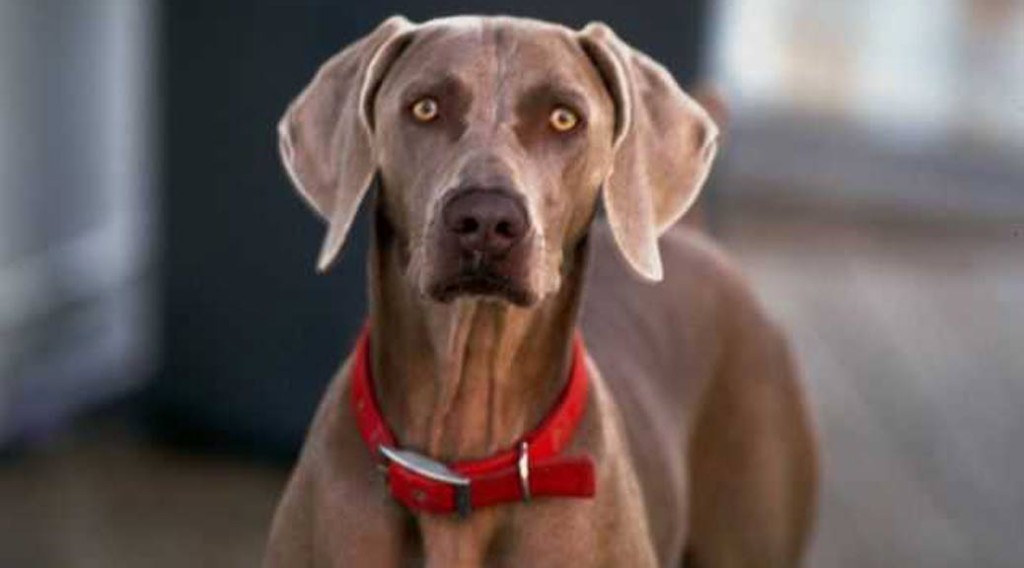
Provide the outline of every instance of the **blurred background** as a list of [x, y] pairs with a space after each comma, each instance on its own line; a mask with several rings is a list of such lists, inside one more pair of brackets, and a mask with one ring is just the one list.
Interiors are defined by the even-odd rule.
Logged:
[[315, 404], [363, 318], [365, 230], [357, 228], [338, 269], [321, 278], [312, 269], [323, 228], [290, 189], [276, 156], [275, 121], [322, 61], [396, 11], [416, 20], [464, 12], [528, 15], [576, 26], [605, 19], [629, 42], [669, 66], [680, 82], [710, 105], [725, 128], [724, 149], [697, 215], [739, 261], [768, 308], [788, 330], [802, 367], [823, 446], [824, 488], [808, 566], [1019, 566], [1024, 555], [1024, 450], [1024, 16], [1024, 0], [773, 0], [509, 1], [247, 2], [165, 3], [146, 0], [0, 0], [0, 566], [256, 566], [270, 516]]

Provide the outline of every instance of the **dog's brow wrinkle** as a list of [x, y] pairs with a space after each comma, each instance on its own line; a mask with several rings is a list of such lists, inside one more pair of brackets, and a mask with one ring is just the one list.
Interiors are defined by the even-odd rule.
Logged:
[[506, 94], [506, 88], [509, 76], [513, 71], [509, 63], [513, 60], [518, 49], [518, 42], [511, 31], [499, 24], [494, 24], [493, 29], [492, 55], [494, 66], [494, 79], [492, 84], [494, 91], [491, 120], [496, 129], [509, 114], [509, 106]]
[[504, 114], [502, 107], [504, 102], [501, 96], [504, 86], [505, 62], [500, 53], [500, 45], [504, 40], [504, 34], [499, 26], [494, 26], [494, 37], [492, 45], [492, 56], [494, 64], [494, 72], [493, 83], [494, 95], [491, 99], [494, 101], [491, 118], [492, 124], [498, 124], [500, 116]]

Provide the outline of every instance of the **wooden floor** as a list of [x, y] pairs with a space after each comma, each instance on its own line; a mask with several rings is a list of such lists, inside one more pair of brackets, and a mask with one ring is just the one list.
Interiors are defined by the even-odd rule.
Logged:
[[[897, 223], [817, 221], [806, 216], [735, 212], [722, 216], [720, 235], [741, 262], [766, 304], [789, 331], [802, 365], [822, 441], [824, 480], [819, 523], [808, 565], [818, 567], [1010, 567], [1024, 564], [1024, 224], [962, 227]], [[256, 566], [275, 498], [285, 480], [283, 471], [218, 458], [190, 456], [151, 448], [118, 434], [79, 435], [46, 451], [0, 464], [0, 566], [71, 567]]]
[[765, 214], [729, 215], [723, 232], [727, 246], [738, 256], [766, 302], [792, 336], [819, 425], [823, 454], [824, 482], [818, 530], [808, 565], [826, 567], [1024, 567], [1024, 222], [966, 226], [947, 224], [910, 225], [902, 221], [845, 223], [794, 217], [760, 221]]
[[200, 457], [149, 447], [118, 430], [80, 433], [43, 450], [0, 466], [0, 568], [169, 568], [186, 566], [200, 568], [257, 567], [260, 563], [267, 525], [285, 478], [282, 470], [210, 456]]

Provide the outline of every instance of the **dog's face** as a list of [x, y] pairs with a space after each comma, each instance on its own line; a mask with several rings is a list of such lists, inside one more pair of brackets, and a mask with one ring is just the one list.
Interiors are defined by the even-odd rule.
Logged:
[[299, 191], [332, 224], [321, 255], [321, 269], [336, 256], [359, 202], [375, 174], [381, 179], [380, 212], [390, 228], [410, 285], [427, 300], [446, 302], [463, 295], [485, 296], [527, 307], [559, 289], [565, 255], [586, 232], [601, 188], [613, 233], [627, 261], [642, 277], [660, 279], [656, 237], [688, 208], [703, 181], [714, 152], [715, 127], [705, 113], [679, 89], [666, 71], [624, 44], [600, 23], [578, 32], [559, 26], [521, 19], [468, 17], [437, 20], [419, 26], [395, 17], [324, 65], [308, 89], [293, 104], [280, 125], [282, 157]]
[[610, 94], [578, 41], [556, 26], [511, 21], [480, 26], [449, 23], [425, 27], [413, 36], [385, 75], [377, 94], [372, 114], [385, 214], [396, 231], [397, 240], [408, 252], [408, 276], [421, 294], [442, 303], [462, 294], [488, 295], [526, 306], [559, 288], [564, 247], [573, 245], [582, 234], [594, 210], [598, 189], [609, 171], [613, 147], [614, 109]]

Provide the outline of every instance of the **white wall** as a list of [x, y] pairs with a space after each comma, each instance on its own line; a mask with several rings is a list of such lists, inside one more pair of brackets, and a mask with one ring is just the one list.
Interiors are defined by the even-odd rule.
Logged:
[[0, 2], [0, 442], [12, 435], [44, 432], [82, 406], [127, 389], [142, 375], [154, 328], [148, 317], [148, 266], [152, 245], [152, 187], [155, 171], [152, 103], [154, 99], [156, 10], [153, 1], [104, 0], [87, 2], [13, 0]]
[[817, 0], [723, 0], [715, 5], [711, 74], [731, 105], [732, 124], [721, 155], [720, 186], [739, 196], [779, 200], [821, 208], [849, 207], [943, 218], [951, 216], [1019, 220], [1024, 213], [1024, 106], [1024, 0], [865, 0], [861, 2], [821, 2]]

